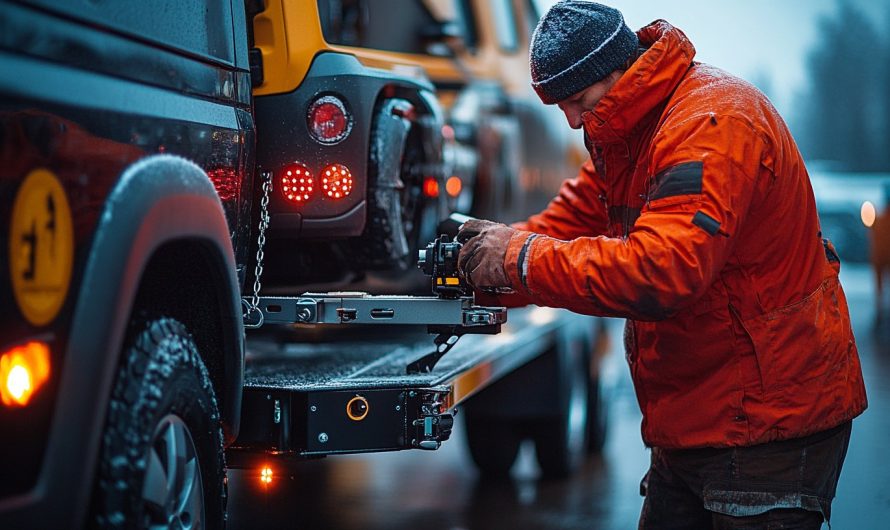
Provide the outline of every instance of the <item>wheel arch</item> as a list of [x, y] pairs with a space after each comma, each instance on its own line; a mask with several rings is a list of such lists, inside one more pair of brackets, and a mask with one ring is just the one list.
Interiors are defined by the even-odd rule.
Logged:
[[[203, 293], [214, 307], [206, 309], [218, 314], [220, 350], [216, 383], [222, 391], [218, 397], [226, 440], [235, 439], [240, 417], [240, 389], [243, 379], [244, 335], [240, 311], [240, 291], [235, 274], [235, 262], [229, 231], [220, 201], [212, 184], [204, 171], [193, 163], [177, 156], [161, 154], [147, 157], [129, 166], [123, 173], [107, 197], [90, 247], [77, 297], [59, 389], [40, 485], [46, 495], [66, 497], [82, 522], [88, 505], [111, 388], [117, 372], [129, 322], [139, 299], [149, 289], [157, 290], [171, 279], [164, 273], [176, 257], [193, 257], [190, 268], [207, 267], [205, 288], [215, 282], [217, 294]], [[209, 320], [192, 331], [199, 345], [208, 343], [212, 328]], [[180, 297], [173, 305], [181, 309], [189, 301]]]
[[228, 289], [219, 288], [228, 281], [225, 258], [211, 240], [199, 236], [174, 239], [164, 243], [152, 254], [145, 266], [132, 306], [131, 321], [140, 317], [139, 313], [172, 317], [185, 325], [195, 340], [199, 354], [208, 370], [219, 405], [226, 442], [232, 442], [241, 415], [233, 412], [240, 410], [240, 401], [243, 364], [240, 343], [242, 339], [235, 321], [241, 322], [240, 313], [232, 311]]

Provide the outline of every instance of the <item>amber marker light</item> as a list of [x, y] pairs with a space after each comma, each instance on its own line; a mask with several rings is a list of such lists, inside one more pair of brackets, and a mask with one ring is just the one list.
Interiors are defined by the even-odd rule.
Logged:
[[0, 396], [4, 405], [8, 407], [23, 407], [27, 405], [36, 391], [47, 382], [50, 374], [50, 354], [48, 345], [41, 342], [34, 341], [13, 348], [3, 353], [0, 357]]
[[280, 175], [281, 190], [287, 200], [296, 203], [302, 203], [308, 201], [312, 195], [313, 191], [313, 178], [308, 168], [301, 164], [292, 164], [282, 169]]
[[264, 466], [261, 470], [260, 477], [260, 481], [264, 486], [268, 486], [272, 482], [273, 478], [273, 472], [272, 468], [268, 466]]
[[462, 189], [462, 184], [461, 179], [457, 176], [451, 176], [446, 182], [446, 190], [448, 194], [452, 197], [457, 197], [460, 193]]
[[322, 189], [327, 197], [331, 199], [340, 199], [349, 195], [353, 188], [353, 178], [349, 169], [345, 166], [341, 164], [332, 164], [324, 169], [321, 174]]

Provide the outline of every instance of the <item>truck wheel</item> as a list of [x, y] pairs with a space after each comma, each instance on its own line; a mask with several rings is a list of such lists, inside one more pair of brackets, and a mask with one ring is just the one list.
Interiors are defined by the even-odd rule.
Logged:
[[208, 373], [194, 342], [182, 324], [170, 318], [159, 318], [135, 327], [126, 348], [110, 401], [102, 444], [94, 504], [98, 526], [105, 528], [222, 528], [225, 523], [226, 486], [223, 441], [216, 399]]
[[502, 478], [507, 476], [517, 457], [521, 439], [514, 426], [511, 422], [501, 420], [481, 418], [475, 418], [467, 414], [465, 427], [467, 443], [471, 458], [482, 475], [491, 478]]
[[412, 160], [414, 152], [409, 146], [409, 135], [412, 131], [413, 106], [406, 100], [394, 99], [384, 101], [374, 121], [370, 151], [370, 165], [368, 189], [368, 218], [366, 230], [359, 243], [362, 247], [363, 266], [372, 269], [406, 269], [415, 257], [412, 252], [421, 220], [423, 206], [422, 183], [410, 180], [413, 167], [418, 161]]
[[548, 478], [565, 478], [578, 469], [587, 453], [588, 411], [588, 373], [586, 364], [582, 361], [587, 357], [583, 355], [575, 355], [576, 362], [564, 363], [570, 365], [561, 367], [558, 393], [560, 401], [559, 405], [560, 411], [557, 417], [534, 421], [532, 435], [536, 445], [536, 456], [543, 475]]

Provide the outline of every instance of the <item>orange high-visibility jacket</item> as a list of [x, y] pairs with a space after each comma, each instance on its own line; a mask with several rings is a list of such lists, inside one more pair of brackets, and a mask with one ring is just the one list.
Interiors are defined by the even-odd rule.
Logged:
[[812, 189], [803, 161], [789, 130], [769, 101], [752, 86], [716, 68], [693, 61], [694, 47], [682, 32], [661, 20], [639, 30], [640, 42], [648, 48], [595, 107], [584, 115], [584, 127], [592, 157], [543, 212], [516, 226], [523, 229], [511, 239], [504, 263], [517, 295], [501, 300], [508, 304], [531, 302], [593, 315], [627, 317], [627, 356], [643, 418], [643, 438], [648, 445], [673, 448], [742, 446], [803, 436], [835, 426], [860, 414], [868, 405], [844, 293], [839, 283], [836, 255], [823, 243]]

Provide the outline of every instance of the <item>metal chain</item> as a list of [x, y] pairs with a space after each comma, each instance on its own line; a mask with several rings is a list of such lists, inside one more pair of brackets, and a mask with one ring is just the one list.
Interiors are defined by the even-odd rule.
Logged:
[[[245, 327], [250, 328], [258, 328], [262, 326], [264, 319], [262, 311], [259, 308], [259, 292], [261, 288], [261, 278], [263, 271], [264, 247], [266, 240], [265, 233], [268, 227], [270, 219], [268, 207], [272, 185], [272, 176], [271, 172], [265, 171], [260, 174], [263, 180], [262, 186], [263, 196], [260, 203], [261, 210], [258, 231], [255, 275], [253, 287], [253, 291], [250, 302], [246, 304], [245, 311], [243, 315], [245, 322]], [[247, 320], [255, 313], [259, 315], [257, 323], [248, 323]]]

